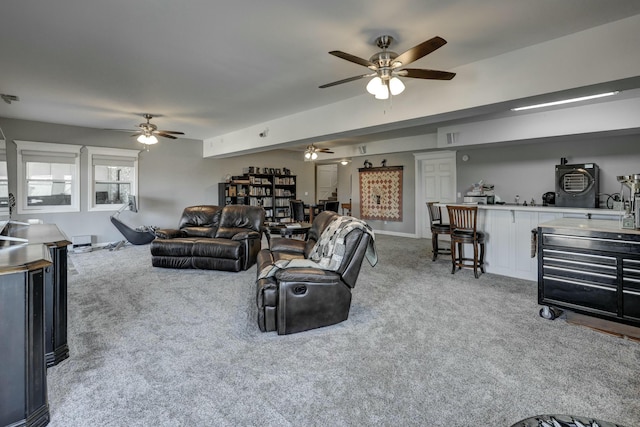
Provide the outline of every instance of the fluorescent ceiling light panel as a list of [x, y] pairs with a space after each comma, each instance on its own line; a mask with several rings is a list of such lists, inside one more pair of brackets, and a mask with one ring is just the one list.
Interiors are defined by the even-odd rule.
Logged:
[[531, 109], [540, 108], [559, 105], [577, 102], [583, 101], [605, 97], [615, 95], [620, 91], [614, 91], [610, 92], [569, 99], [545, 103], [521, 107], [513, 108], [512, 107], [511, 111], [519, 111]]

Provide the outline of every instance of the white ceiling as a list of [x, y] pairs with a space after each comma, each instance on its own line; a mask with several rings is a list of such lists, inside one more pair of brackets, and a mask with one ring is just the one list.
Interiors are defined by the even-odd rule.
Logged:
[[377, 35], [390, 34], [397, 40], [391, 49], [400, 53], [438, 34], [449, 43], [435, 52], [415, 62], [412, 67], [447, 70], [640, 13], [640, 0], [539, 0], [531, 1], [493, 0], [397, 0], [393, 2], [374, 0], [271, 1], [239, 0], [228, 2], [205, 0], [114, 0], [98, 1], [76, 0], [3, 0], [0, 9], [0, 93], [15, 95], [21, 100], [10, 105], [0, 101], [0, 117], [14, 118], [105, 129], [128, 129], [143, 121], [141, 115], [147, 112], [159, 117], [153, 121], [162, 129], [185, 131], [187, 138], [204, 139], [363, 94], [365, 80], [319, 90], [321, 84], [365, 73], [367, 69], [327, 54], [331, 50], [341, 50], [367, 59], [379, 49], [372, 44]]

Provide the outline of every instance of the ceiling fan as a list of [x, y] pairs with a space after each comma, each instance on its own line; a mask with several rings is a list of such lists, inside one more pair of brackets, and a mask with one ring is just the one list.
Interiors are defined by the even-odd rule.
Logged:
[[316, 160], [318, 157], [318, 153], [327, 153], [331, 154], [335, 153], [328, 148], [319, 148], [312, 144], [308, 146], [307, 145], [304, 156], [306, 160]]
[[141, 123], [137, 126], [141, 129], [130, 135], [133, 137], [138, 136], [137, 140], [142, 143], [148, 145], [154, 144], [158, 142], [156, 135], [159, 136], [172, 139], [177, 139], [176, 135], [184, 135], [184, 133], [178, 131], [158, 130], [158, 127], [154, 124], [149, 121], [154, 117], [150, 114], [144, 114], [143, 116], [146, 120], [146, 122]]
[[429, 69], [405, 68], [409, 64], [433, 52], [448, 42], [442, 38], [437, 36], [419, 44], [399, 55], [394, 52], [387, 50], [394, 40], [392, 36], [383, 35], [375, 39], [375, 44], [383, 50], [374, 55], [368, 60], [340, 51], [331, 51], [330, 54], [370, 69], [371, 73], [355, 76], [319, 86], [319, 88], [326, 88], [364, 78], [373, 77], [366, 89], [378, 99], [387, 99], [390, 95], [396, 95], [404, 91], [404, 85], [398, 77], [405, 77], [422, 79], [451, 80], [456, 73]]

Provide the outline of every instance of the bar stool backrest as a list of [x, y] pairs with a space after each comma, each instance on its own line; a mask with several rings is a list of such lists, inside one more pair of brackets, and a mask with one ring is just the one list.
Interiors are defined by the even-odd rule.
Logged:
[[478, 209], [477, 205], [468, 206], [454, 205], [447, 205], [447, 209], [449, 214], [449, 220], [452, 231], [472, 232], [475, 238], [477, 230], [477, 213]]
[[438, 206], [434, 206], [439, 202], [427, 202], [428, 212], [430, 220], [430, 224], [431, 226], [436, 225], [441, 225], [442, 223], [442, 219], [441, 208]]

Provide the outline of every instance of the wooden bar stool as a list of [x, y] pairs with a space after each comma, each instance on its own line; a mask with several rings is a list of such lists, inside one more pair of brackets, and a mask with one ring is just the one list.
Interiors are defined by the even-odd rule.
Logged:
[[[477, 230], [477, 215], [478, 209], [477, 205], [469, 206], [451, 205], [447, 205], [451, 230], [451, 245], [452, 267], [452, 275], [457, 269], [466, 268], [472, 268], [474, 271], [474, 276], [478, 279], [478, 267], [484, 274], [485, 233]], [[463, 254], [463, 244], [469, 244], [473, 245], [473, 258], [465, 258]]]
[[433, 251], [432, 261], [436, 260], [438, 254], [445, 255], [450, 255], [451, 253], [449, 248], [439, 248], [438, 241], [438, 235], [441, 234], [451, 235], [451, 230], [450, 225], [442, 222], [441, 208], [434, 205], [439, 202], [427, 202], [427, 204], [430, 222], [430, 227], [432, 235], [432, 253]]

